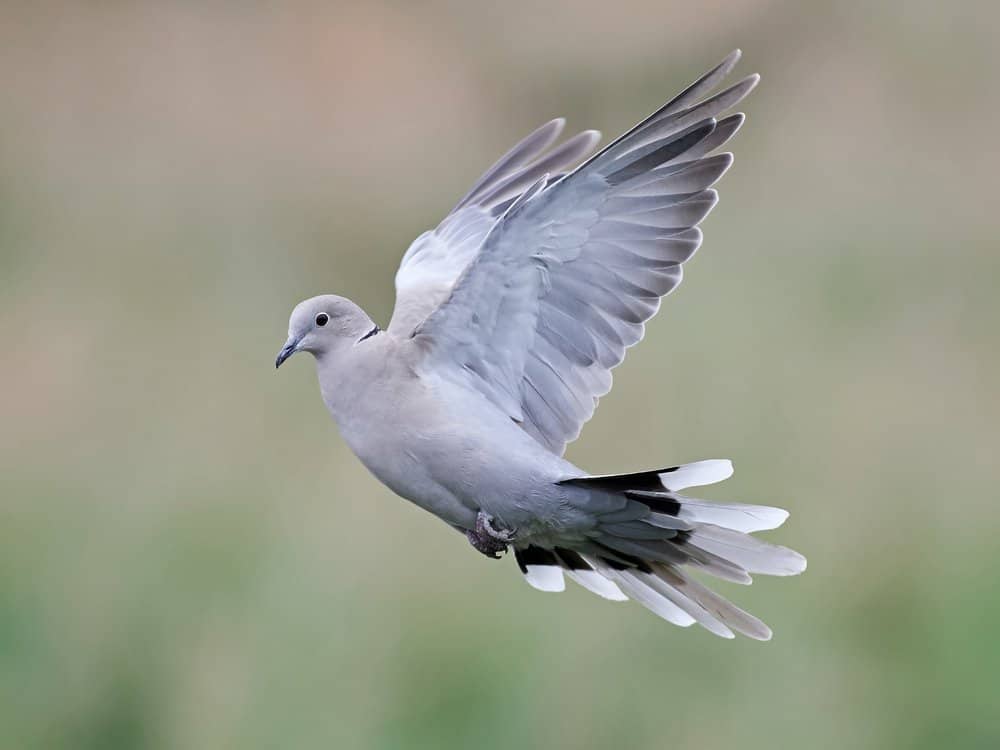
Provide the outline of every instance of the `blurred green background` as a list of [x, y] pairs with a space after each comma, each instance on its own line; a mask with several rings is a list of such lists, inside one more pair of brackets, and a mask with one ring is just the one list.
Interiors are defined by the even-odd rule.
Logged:
[[[27, 748], [995, 748], [1000, 746], [1000, 505], [994, 473], [1000, 441], [997, 173], [1000, 102], [997, 4], [919, 2], [511, 2], [499, 4], [5, 3], [0, 8], [0, 748]], [[774, 642], [730, 641], [664, 624], [635, 604], [613, 605], [576, 588], [550, 596], [528, 588], [510, 560], [489, 562], [436, 519], [388, 493], [350, 455], [323, 408], [307, 357], [273, 371], [292, 305], [319, 292], [346, 292], [384, 324], [393, 305], [392, 273], [411, 238], [436, 222], [489, 163], [530, 129], [555, 115], [614, 137], [739, 45], [746, 54], [738, 72], [763, 74], [702, 250], [568, 457], [594, 472], [635, 470], [706, 457], [732, 456], [738, 473], [709, 495], [791, 508], [791, 521], [768, 536], [809, 556], [806, 575], [719, 588], [774, 627]]]

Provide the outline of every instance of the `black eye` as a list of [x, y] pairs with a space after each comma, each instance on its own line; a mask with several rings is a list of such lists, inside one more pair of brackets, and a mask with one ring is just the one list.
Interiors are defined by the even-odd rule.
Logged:
[[315, 321], [316, 325], [322, 327], [326, 325], [329, 320], [329, 316], [325, 313], [321, 313], [316, 316]]

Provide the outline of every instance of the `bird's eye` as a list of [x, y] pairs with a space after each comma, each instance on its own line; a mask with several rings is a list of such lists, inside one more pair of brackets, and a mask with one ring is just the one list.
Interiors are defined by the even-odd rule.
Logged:
[[315, 321], [316, 325], [322, 327], [326, 325], [329, 320], [329, 316], [325, 313], [321, 313], [316, 316]]

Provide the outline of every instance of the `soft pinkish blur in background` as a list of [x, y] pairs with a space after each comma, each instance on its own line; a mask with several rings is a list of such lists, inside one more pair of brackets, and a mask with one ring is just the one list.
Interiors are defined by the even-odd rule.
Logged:
[[[992, 748], [1000, 746], [997, 452], [1000, 448], [997, 149], [1000, 8], [994, 3], [772, 1], [549, 3], [6, 3], [0, 10], [0, 740], [2, 748]], [[525, 133], [554, 115], [616, 136], [736, 47], [745, 50], [739, 73], [760, 72], [764, 81], [744, 106], [749, 115], [700, 252], [569, 457], [594, 472], [635, 470], [706, 457], [732, 456], [738, 471], [713, 497], [780, 504], [794, 515], [772, 538], [810, 556], [806, 575], [723, 590], [774, 627], [774, 642], [728, 641], [668, 626], [635, 605], [612, 605], [578, 590], [546, 596], [526, 587], [511, 561], [488, 562], [437, 520], [389, 494], [352, 458], [323, 409], [307, 358], [273, 371], [292, 305], [317, 292], [347, 293], [384, 324], [393, 306], [392, 273], [409, 240], [441, 218], [483, 169]]]

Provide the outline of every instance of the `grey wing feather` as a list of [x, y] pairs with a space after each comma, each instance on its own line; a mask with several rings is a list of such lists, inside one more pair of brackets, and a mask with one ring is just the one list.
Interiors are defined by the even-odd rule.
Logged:
[[550, 451], [560, 454], [592, 415], [599, 397], [611, 388], [610, 370], [623, 360], [626, 349], [642, 338], [645, 324], [659, 309], [660, 299], [681, 283], [682, 266], [699, 248], [703, 235], [697, 226], [718, 201], [712, 186], [732, 164], [731, 154], [712, 154], [732, 137], [744, 120], [742, 115], [721, 116], [750, 92], [759, 78], [752, 75], [717, 94], [704, 99], [737, 62], [738, 51], [638, 125], [565, 176], [553, 180], [517, 162], [517, 147], [498, 163], [464, 203], [464, 211], [476, 196], [506, 196], [505, 183], [521, 190], [525, 180], [511, 178], [517, 169], [537, 178], [488, 230], [479, 249], [455, 282], [449, 296], [414, 332], [426, 347], [426, 364], [480, 391]]
[[568, 169], [592, 152], [600, 136], [596, 131], [582, 131], [555, 148], [549, 149], [562, 132], [565, 120], [557, 119], [547, 123], [527, 136], [490, 167], [437, 227], [420, 235], [405, 253], [396, 275], [397, 300], [388, 331], [408, 337], [439, 306], [446, 300], [460, 275], [477, 255], [488, 232], [522, 192], [548, 174]]
[[553, 143], [560, 135], [565, 125], [565, 118], [556, 118], [546, 123], [524, 138], [497, 161], [481, 176], [469, 191], [456, 205], [452, 213], [461, 209], [468, 205], [477, 205], [481, 203], [480, 196], [496, 187], [501, 182], [512, 174], [522, 169]]

